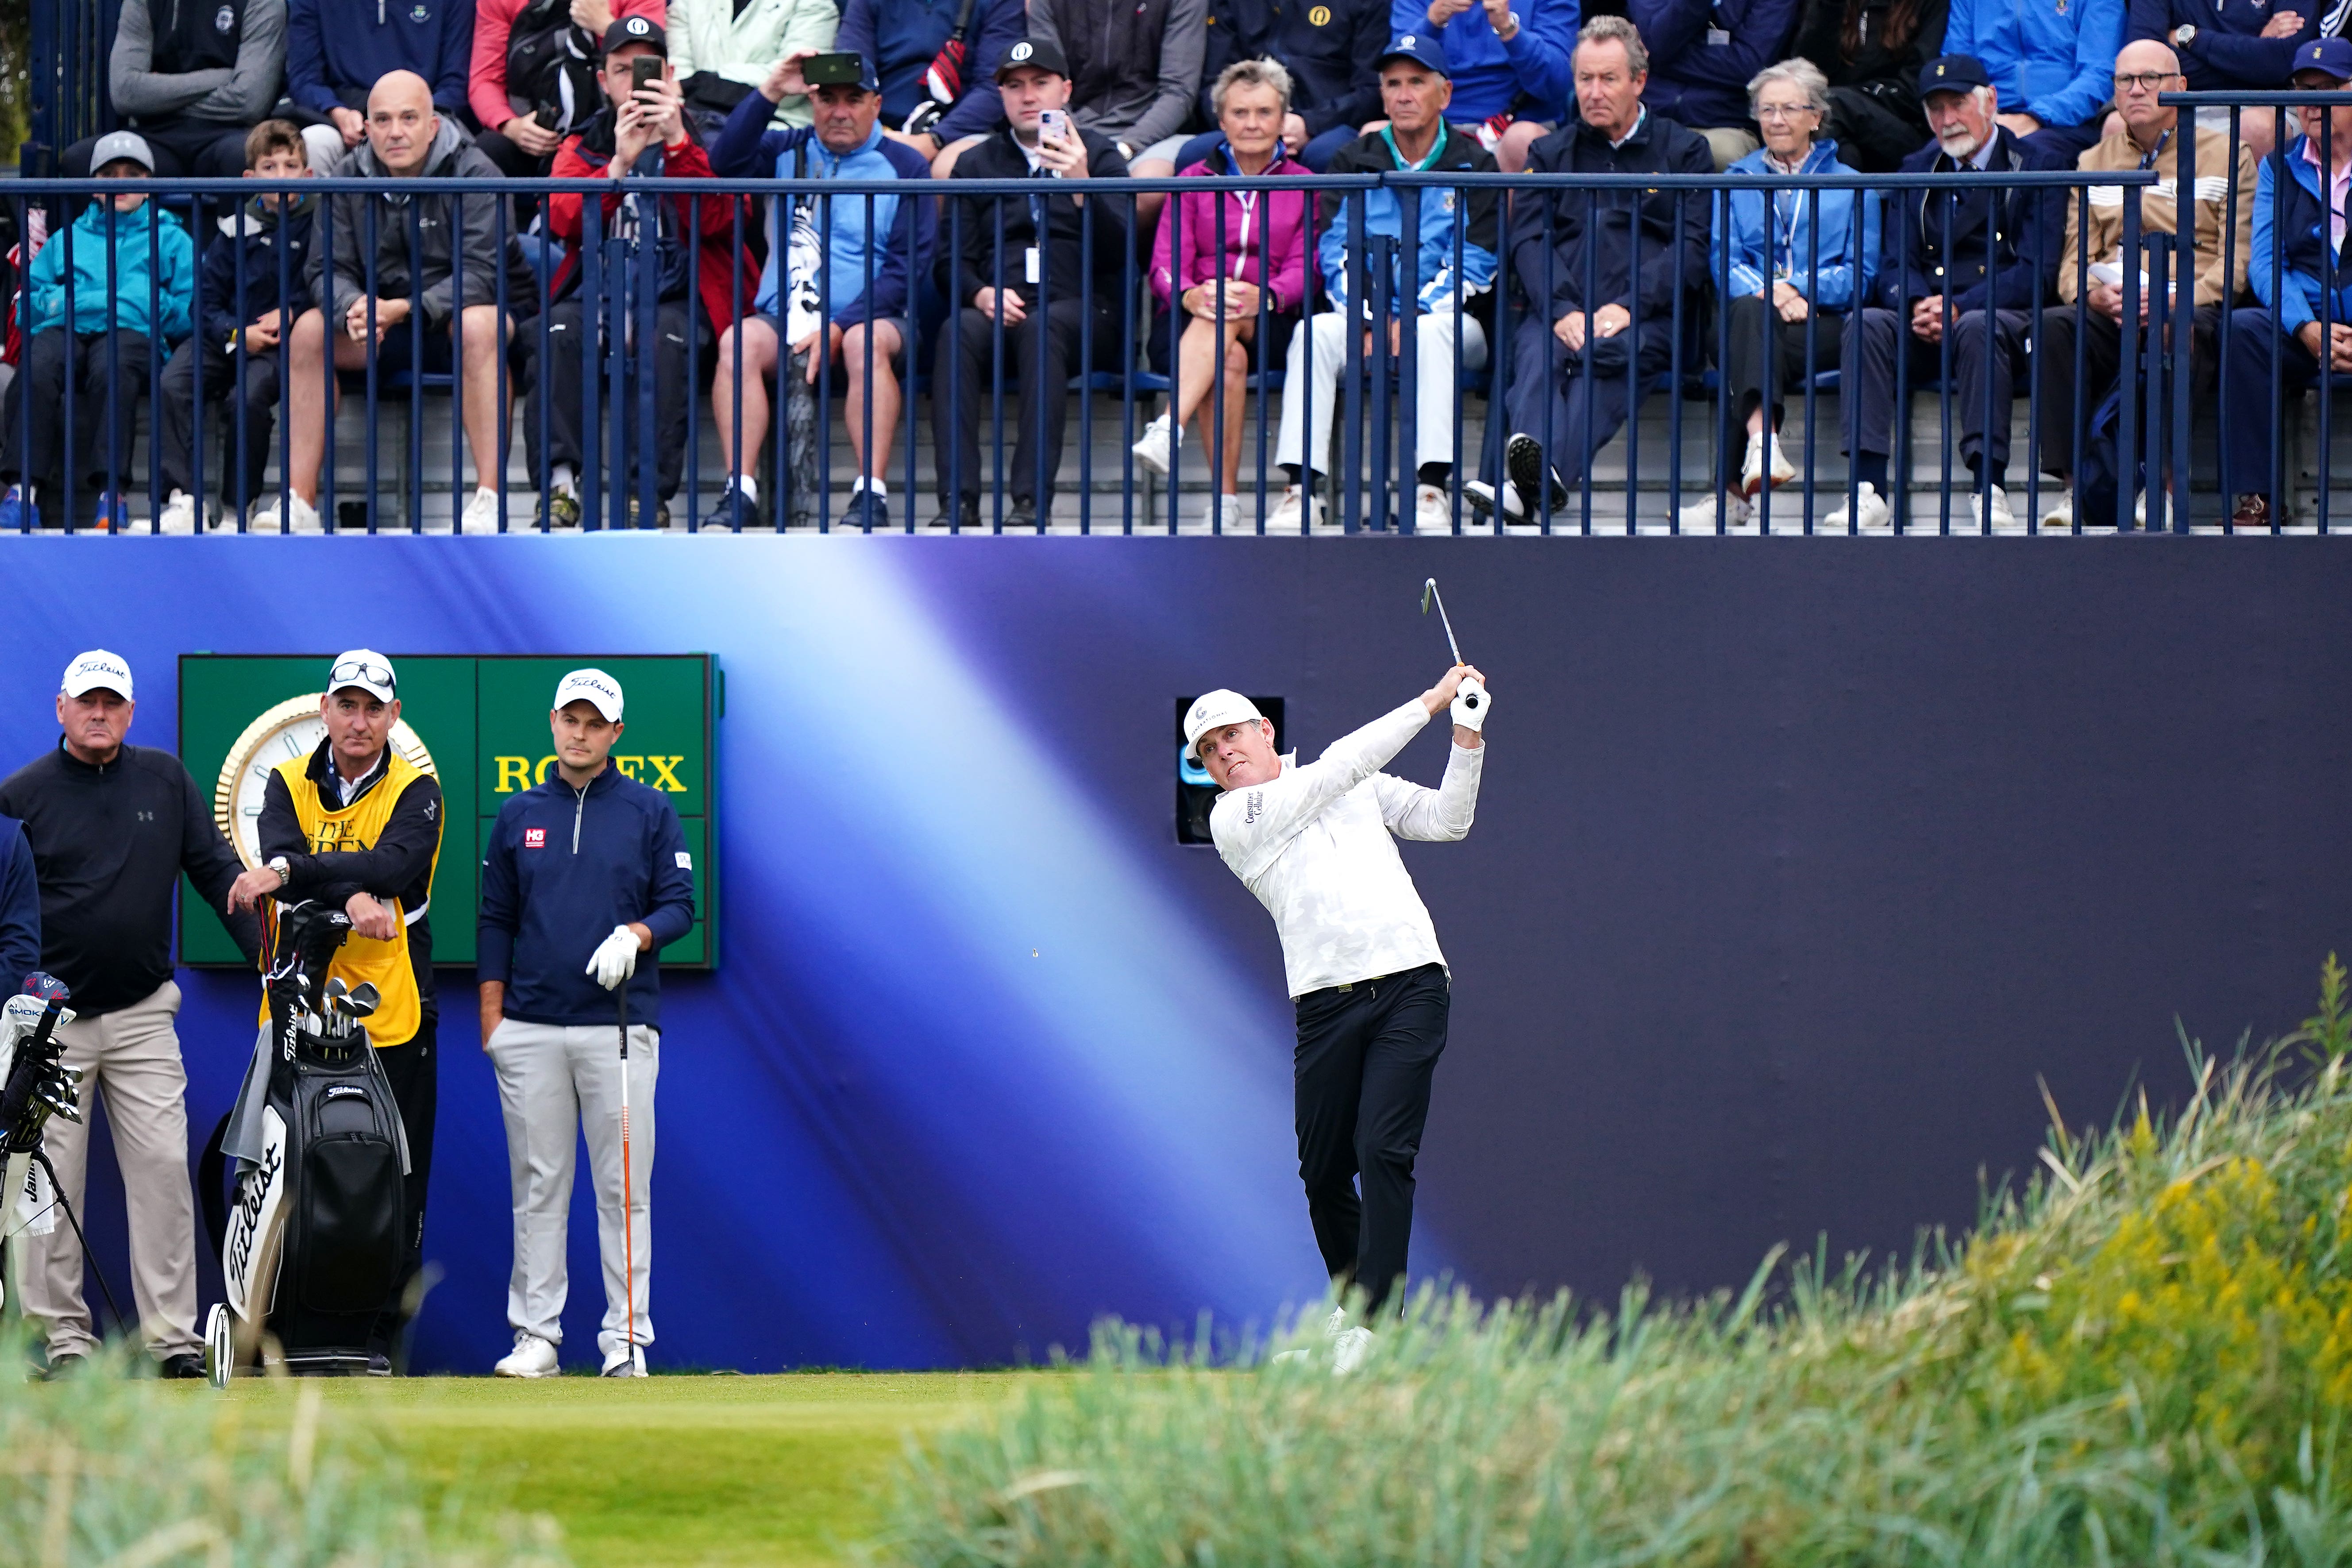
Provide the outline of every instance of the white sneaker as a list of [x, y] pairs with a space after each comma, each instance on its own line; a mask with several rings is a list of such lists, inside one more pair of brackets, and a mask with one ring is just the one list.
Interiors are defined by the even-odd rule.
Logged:
[[1448, 532], [1452, 525], [1452, 512], [1447, 491], [1437, 486], [1421, 483], [1415, 489], [1414, 525], [1418, 532]]
[[607, 1358], [603, 1366], [601, 1375], [607, 1377], [642, 1377], [646, 1375], [643, 1347], [624, 1345], [618, 1352]]
[[1762, 444], [1750, 439], [1743, 463], [1741, 483], [1744, 493], [1750, 498], [1764, 487], [1769, 474], [1769, 482], [1776, 488], [1796, 478], [1796, 469], [1782, 450], [1776, 433], [1771, 433]]
[[548, 1340], [525, 1332], [517, 1332], [514, 1351], [495, 1363], [493, 1370], [496, 1376], [513, 1378], [536, 1378], [561, 1375], [557, 1347]]
[[[1685, 533], [1715, 531], [1717, 521], [1717, 497], [1706, 496], [1684, 505], [1677, 514], [1679, 530]], [[1727, 531], [1749, 525], [1755, 519], [1755, 509], [1744, 496], [1727, 489], [1721, 495], [1722, 521]]]
[[2042, 530], [2071, 530], [2074, 524], [2074, 497], [2070, 489], [2057, 490], [2053, 499], [2044, 503], [2038, 522]]
[[478, 488], [467, 503], [459, 521], [458, 531], [466, 534], [494, 534], [499, 531], [500, 493], [497, 490], [485, 487]]
[[[1996, 532], [2016, 528], [2016, 521], [2010, 509], [2003, 487], [1990, 486], [1990, 529]], [[1972, 493], [1970, 499], [1971, 519], [1980, 530], [1984, 527], [1987, 499], [1983, 494]]]
[[198, 509], [195, 501], [184, 490], [174, 489], [157, 516], [157, 531], [168, 534], [191, 534], [199, 531]]
[[1212, 495], [1204, 501], [1201, 523], [1204, 530], [1215, 531], [1221, 528], [1225, 531], [1235, 531], [1241, 527], [1243, 514], [1240, 497], [1235, 494]]
[[1155, 475], [1165, 476], [1170, 473], [1174, 462], [1176, 439], [1169, 416], [1163, 413], [1150, 423], [1131, 449], [1139, 462]]
[[1535, 521], [1525, 515], [1517, 486], [1506, 483], [1498, 493], [1493, 486], [1483, 480], [1472, 479], [1464, 484], [1464, 492], [1475, 513], [1483, 523], [1491, 524], [1499, 505], [1506, 525], [1517, 525]]
[[1375, 1342], [1373, 1331], [1360, 1326], [1343, 1329], [1333, 1338], [1332, 1372], [1334, 1376], [1349, 1375], [1360, 1368], [1371, 1353]]
[[284, 512], [279, 500], [266, 502], [255, 514], [249, 526], [252, 532], [316, 534], [323, 531], [322, 521], [316, 506], [289, 490], [282, 496]]
[[[1267, 528], [1269, 533], [1294, 534], [1318, 527], [1322, 521], [1321, 504], [1318, 499], [1307, 494], [1302, 486], [1294, 484], [1286, 488], [1269, 515]], [[1302, 531], [1302, 515], [1306, 522]]]
[[[1891, 528], [1891, 509], [1886, 500], [1880, 496], [1872, 482], [1863, 481], [1858, 484], [1855, 500], [1855, 510], [1858, 514], [1858, 531], [1864, 532], [1885, 531]], [[1824, 521], [1825, 531], [1835, 532], [1848, 531], [1854, 529], [1846, 507], [1841, 506]]]

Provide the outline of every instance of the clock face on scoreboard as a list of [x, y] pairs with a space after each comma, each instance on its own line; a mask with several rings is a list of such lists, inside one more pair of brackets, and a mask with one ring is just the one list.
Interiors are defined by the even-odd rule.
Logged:
[[[258, 866], [258, 822], [268, 777], [287, 762], [307, 759], [326, 737], [326, 725], [319, 711], [323, 693], [312, 693], [278, 702], [257, 716], [228, 750], [215, 787], [215, 820], [247, 868]], [[428, 775], [436, 773], [433, 758], [415, 731], [404, 720], [394, 724], [390, 744], [406, 761]]]

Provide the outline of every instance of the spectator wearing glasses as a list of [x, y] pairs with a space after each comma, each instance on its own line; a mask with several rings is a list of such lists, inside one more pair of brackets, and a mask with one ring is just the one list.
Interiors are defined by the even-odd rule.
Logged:
[[[2273, 376], [2279, 376], [2281, 398], [2294, 398], [2315, 384], [2324, 361], [2330, 374], [2352, 374], [2352, 266], [2343, 262], [2347, 193], [2352, 187], [2352, 38], [2315, 39], [2299, 48], [2290, 85], [2294, 90], [2342, 92], [2343, 105], [2299, 105], [2294, 112], [2303, 133], [2286, 149], [2261, 161], [2254, 205], [2248, 274], [2260, 306], [2233, 313], [2221, 401], [2228, 425], [2223, 467], [2234, 526], [2262, 530], [2292, 520], [2284, 500], [2271, 493], [2273, 444], [2292, 404], [2273, 407]], [[2273, 245], [2282, 247], [2281, 265], [2273, 268]]]
[[[158, 176], [233, 178], [244, 168], [245, 131], [265, 118], [278, 97], [287, 51], [287, 0], [221, 0], [216, 4], [170, 4], [159, 17], [149, 0], [123, 0], [109, 61], [108, 94], [112, 107], [147, 142]], [[59, 159], [59, 173], [71, 179], [88, 175], [96, 137], [69, 145]]]
[[[821, 377], [835, 387], [859, 468], [845, 522], [888, 527], [887, 472], [900, 413], [911, 331], [911, 284], [929, 268], [937, 216], [927, 192], [911, 189], [872, 196], [779, 198], [772, 206], [775, 224], [752, 314], [721, 335], [713, 393], [714, 419], [731, 479], [713, 525], [736, 530], [760, 521], [756, 468], [771, 416], [763, 377], [774, 374], [784, 400], [789, 495], [776, 498], [778, 527], [815, 522], [824, 479], [816, 389]], [[806, 88], [803, 50], [777, 64], [756, 97], [739, 108], [714, 145], [714, 163], [729, 176], [928, 182], [929, 166], [919, 150], [886, 136], [879, 124], [881, 89], [871, 62], [861, 59], [859, 82], [822, 84], [808, 94], [816, 110], [814, 128], [768, 129], [761, 105]]]
[[1708, 142], [1716, 171], [1723, 171], [1762, 146], [1750, 114], [1748, 89], [1756, 73], [1782, 58], [1798, 20], [1798, 0], [1626, 0], [1626, 13], [1640, 30], [1651, 58], [1651, 80], [1644, 97], [1652, 110], [1702, 133]]
[[[2064, 199], [2065, 226], [2057, 284], [2060, 305], [2044, 310], [2034, 340], [2034, 367], [2042, 405], [2042, 468], [2069, 482], [2043, 504], [2044, 527], [2068, 527], [2074, 521], [2076, 307], [2080, 302], [2084, 380], [2078, 391], [2085, 421], [2117, 382], [2125, 305], [2122, 282], [2123, 187], [2090, 186], [2086, 266], [2075, 265], [2083, 236], [2082, 209], [2072, 191]], [[2216, 349], [2221, 314], [2243, 292], [2247, 279], [2256, 174], [2252, 154], [2242, 147], [2235, 153], [2235, 214], [2231, 205], [2232, 155], [2228, 134], [2194, 124], [2196, 176], [2187, 200], [2193, 211], [2198, 272], [2193, 287], [2192, 392], [2208, 399], [2217, 378]], [[2127, 44], [2117, 59], [2114, 91], [2124, 127], [2083, 153], [2077, 166], [2090, 172], [2153, 170], [2163, 183], [2140, 192], [2140, 233], [2178, 234], [2181, 202], [2177, 188], [2181, 111], [2158, 104], [2160, 94], [2182, 90], [2178, 58], [2170, 47], [2152, 39]], [[2150, 289], [2143, 282], [2137, 296], [2137, 320], [2144, 324], [2150, 317]], [[2151, 335], [2143, 342], [2142, 355], [2160, 354], [2166, 346]], [[2235, 250], [2224, 242], [2233, 223]], [[2115, 519], [2084, 519], [2105, 526]]]
[[[1706, 273], [1709, 203], [1656, 188], [1523, 194], [1514, 212], [1511, 265], [1531, 305], [1515, 331], [1506, 409], [1513, 433], [1504, 449], [1505, 484], [1473, 480], [1464, 488], [1475, 510], [1513, 524], [1538, 521], [1545, 505], [1565, 505], [1567, 489], [1633, 412], [1643, 385], [1675, 365], [1673, 318], [1678, 299], [1688, 319], [1695, 320]], [[1575, 53], [1578, 121], [1534, 145], [1528, 171], [1539, 174], [1713, 174], [1712, 153], [1698, 133], [1646, 109], [1646, 52], [1632, 22], [1606, 16], [1584, 26]], [[1549, 250], [1543, 205], [1550, 206]], [[1553, 453], [1571, 454], [1556, 468]], [[1640, 268], [1634, 271], [1637, 224]]]
[[[326, 271], [326, 243], [313, 247], [307, 277], [313, 297], [322, 303], [297, 319], [290, 347], [289, 450], [284, 504], [273, 500], [255, 521], [260, 531], [317, 532], [321, 525], [315, 503], [320, 467], [329, 453], [331, 418], [325, 366], [361, 371], [373, 359], [378, 371], [457, 372], [462, 381], [467, 442], [474, 455], [477, 486], [457, 523], [464, 531], [497, 531], [508, 411], [499, 397], [499, 365], [509, 330], [497, 306], [499, 268], [514, 261], [512, 236], [503, 256], [495, 243], [496, 198], [404, 197], [397, 182], [416, 177], [499, 178], [496, 164], [436, 110], [425, 79], [400, 70], [379, 82], [369, 101], [368, 143], [352, 161], [349, 174], [381, 182], [379, 192], [336, 194], [328, 202], [333, 270]], [[530, 300], [534, 291], [527, 277], [509, 289], [509, 302]], [[371, 220], [376, 245], [373, 258], [365, 252]]]
[[2124, 0], [1951, 0], [1943, 47], [1947, 57], [1966, 56], [1979, 60], [2001, 102], [2000, 125], [2064, 168], [2101, 137], [2115, 60], [2124, 41]]
[[467, 102], [481, 132], [477, 143], [505, 174], [519, 178], [545, 177], [563, 140], [583, 128], [606, 107], [599, 81], [601, 43], [616, 20], [637, 16], [657, 28], [665, 22], [664, 0], [476, 0]]
[[1820, 68], [1828, 80], [1831, 109], [1821, 133], [1839, 143], [1842, 160], [1865, 173], [1890, 173], [1931, 136], [1915, 89], [1922, 65], [1941, 53], [1947, 18], [1947, 0], [1810, 0], [1799, 26], [1794, 52]]
[[[1382, 187], [1362, 197], [1363, 230], [1399, 241], [1390, 290], [1385, 351], [1392, 362], [1402, 350], [1406, 245], [1412, 247], [1415, 303], [1415, 526], [1425, 532], [1450, 527], [1449, 489], [1454, 470], [1458, 372], [1485, 366], [1488, 351], [1486, 323], [1473, 306], [1491, 291], [1497, 265], [1499, 195], [1491, 188], [1422, 192], [1415, 234], [1404, 236], [1404, 205], [1397, 190]], [[1348, 333], [1358, 332], [1365, 363], [1376, 352], [1372, 334], [1358, 326], [1367, 312], [1348, 308], [1354, 287], [1349, 258], [1361, 247], [1353, 203], [1336, 195], [1318, 203], [1323, 228], [1316, 252], [1329, 305], [1293, 331], [1276, 454], [1290, 481], [1268, 521], [1269, 531], [1293, 533], [1319, 524], [1321, 477], [1346, 363]], [[1446, 58], [1435, 37], [1422, 33], [1396, 38], [1379, 60], [1385, 124], [1339, 153], [1329, 172], [1339, 176], [1403, 171], [1495, 172], [1496, 160], [1469, 133], [1446, 123], [1450, 94]], [[1454, 270], [1457, 230], [1460, 237], [1461, 273]]]
[[[2189, 91], [2274, 90], [2292, 74], [2300, 47], [2315, 38], [2341, 33], [2349, 14], [2343, 0], [2328, 0], [2324, 16], [2321, 0], [2290, 0], [2284, 5], [2214, 0], [2128, 0], [2127, 29], [2130, 40], [2158, 40], [2173, 47]], [[2248, 109], [2239, 114], [2239, 136], [2257, 162], [2270, 154], [2274, 143], [2274, 121], [2270, 109]], [[2231, 110], [2218, 107], [2197, 110], [2199, 127], [2228, 134]]]
[[[1278, 0], [1235, 0], [1212, 8], [1202, 79], [1213, 85], [1234, 63], [1258, 58], [1280, 59], [1292, 77], [1292, 93], [1280, 134], [1287, 155], [1315, 173], [1327, 172], [1332, 157], [1357, 139], [1360, 129], [1381, 113], [1377, 61], [1389, 36], [1389, 0], [1323, 0], [1304, 5]], [[1185, 169], [1207, 157], [1223, 132], [1213, 129], [1188, 141], [1174, 162]], [[1219, 120], [1213, 87], [1203, 87], [1200, 107], [1213, 123]]]
[[1524, 172], [1534, 142], [1554, 132], [1571, 97], [1580, 16], [1580, 0], [1391, 0], [1390, 32], [1398, 38], [1436, 36], [1450, 68], [1453, 100], [1448, 111], [1454, 123], [1470, 129], [1505, 173]]
[[455, 122], [467, 110], [476, 0], [288, 0], [286, 89], [290, 117], [305, 122], [310, 166], [323, 175], [338, 175], [368, 137], [368, 106], [375, 88], [394, 72], [409, 72], [426, 83], [430, 105]]
[[[1754, 516], [1751, 501], [1760, 489], [1783, 484], [1797, 475], [1778, 439], [1785, 393], [1840, 362], [1844, 320], [1863, 295], [1880, 252], [1879, 204], [1875, 192], [1733, 190], [1726, 226], [1717, 209], [1713, 276], [1728, 279], [1723, 389], [1731, 405], [1733, 437], [1723, 447], [1723, 522], [1742, 525]], [[1814, 139], [1828, 110], [1827, 83], [1818, 68], [1801, 58], [1769, 66], [1748, 86], [1765, 146], [1733, 164], [1730, 172], [1761, 180], [1780, 176], [1847, 173], [1835, 141]], [[1711, 495], [1685, 506], [1681, 522], [1685, 529], [1712, 529], [1717, 521], [1717, 500]]]
[[[1280, 131], [1287, 115], [1289, 76], [1271, 60], [1248, 60], [1227, 67], [1213, 88], [1223, 138], [1208, 158], [1183, 170], [1182, 178], [1204, 182], [1206, 188], [1180, 194], [1172, 216], [1163, 216], [1155, 242], [1149, 283], [1167, 314], [1154, 332], [1178, 332], [1173, 352], [1176, 372], [1171, 407], [1149, 423], [1132, 449], [1142, 466], [1163, 477], [1176, 466], [1178, 436], [1197, 412], [1204, 444], [1216, 455], [1218, 489], [1207, 504], [1204, 524], [1237, 527], [1242, 513], [1237, 490], [1248, 370], [1264, 306], [1270, 331], [1282, 331], [1299, 310], [1306, 284], [1307, 193], [1220, 191], [1213, 183], [1222, 176], [1296, 176], [1303, 170], [1286, 158]], [[1209, 424], [1218, 410], [1212, 383], [1223, 380], [1222, 441], [1211, 438]]]
[[[148, 197], [128, 192], [90, 202], [68, 229], [50, 237], [26, 274], [25, 366], [0, 398], [0, 479], [10, 487], [0, 500], [0, 531], [41, 526], [40, 504], [47, 503], [53, 525], [68, 522], [62, 480], [71, 468], [96, 500], [91, 520], [99, 528], [123, 529], [132, 521], [119, 487], [133, 458], [133, 416], [156, 368], [189, 331], [194, 291], [194, 247], [176, 218], [141, 211]], [[146, 179], [152, 174], [152, 155], [138, 132], [112, 132], [94, 147], [95, 176], [101, 181]]]
[[[1956, 191], [1916, 189], [1893, 193], [1884, 218], [1890, 238], [1885, 268], [1845, 334], [1840, 388], [1844, 442], [1856, 474], [1856, 514], [1842, 505], [1827, 521], [1832, 531], [1884, 529], [1892, 520], [1888, 473], [1896, 421], [1909, 416], [1895, 401], [1897, 355], [1906, 356], [1908, 386], [1930, 386], [1941, 373], [1947, 337], [1952, 363], [1951, 405], [1961, 426], [1958, 450], [1989, 491], [1971, 494], [1972, 515], [1999, 528], [2014, 524], [2004, 492], [2013, 379], [2058, 261], [2065, 192], [1976, 186]], [[1936, 141], [1903, 163], [1904, 173], [2009, 173], [2071, 166], [2047, 149], [2023, 139], [1999, 117], [2000, 97], [1980, 60], [1948, 54], [1922, 68], [1920, 92]], [[1994, 416], [1990, 431], [1984, 429], [1989, 384]]]

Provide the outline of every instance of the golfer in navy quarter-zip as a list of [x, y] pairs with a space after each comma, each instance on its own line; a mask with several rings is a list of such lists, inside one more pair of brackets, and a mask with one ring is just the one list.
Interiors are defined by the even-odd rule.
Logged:
[[[556, 1374], [566, 1285], [565, 1246], [576, 1141], [584, 1131], [590, 1154], [607, 1305], [598, 1340], [605, 1375], [637, 1375], [653, 1332], [646, 1298], [651, 1256], [647, 1196], [654, 1150], [654, 1101], [660, 1044], [657, 953], [689, 930], [694, 919], [693, 866], [676, 812], [664, 794], [623, 774], [608, 757], [624, 727], [621, 686], [603, 670], [584, 668], [562, 678], [551, 715], [558, 766], [551, 777], [504, 804], [485, 851], [477, 941], [483, 1043], [497, 1073], [509, 1144], [516, 1240], [508, 1310], [516, 1349], [494, 1368], [502, 1376]], [[627, 1018], [628, 1180], [624, 1205], [620, 1006]]]

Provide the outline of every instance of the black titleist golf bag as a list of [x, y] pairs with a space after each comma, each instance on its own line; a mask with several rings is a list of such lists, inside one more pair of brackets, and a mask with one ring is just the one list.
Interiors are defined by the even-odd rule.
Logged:
[[[207, 1323], [207, 1361], [215, 1384], [225, 1384], [233, 1366], [261, 1354], [297, 1373], [354, 1373], [368, 1371], [370, 1336], [394, 1289], [403, 1255], [407, 1147], [392, 1090], [361, 1024], [379, 1000], [372, 984], [351, 990], [327, 971], [352, 925], [341, 912], [307, 902], [278, 910], [269, 933], [266, 983], [269, 1021], [236, 1108], [206, 1152], [203, 1182], [207, 1217], [221, 1249], [228, 1299]], [[231, 1158], [237, 1163], [233, 1205], [225, 1200], [223, 1168]]]

